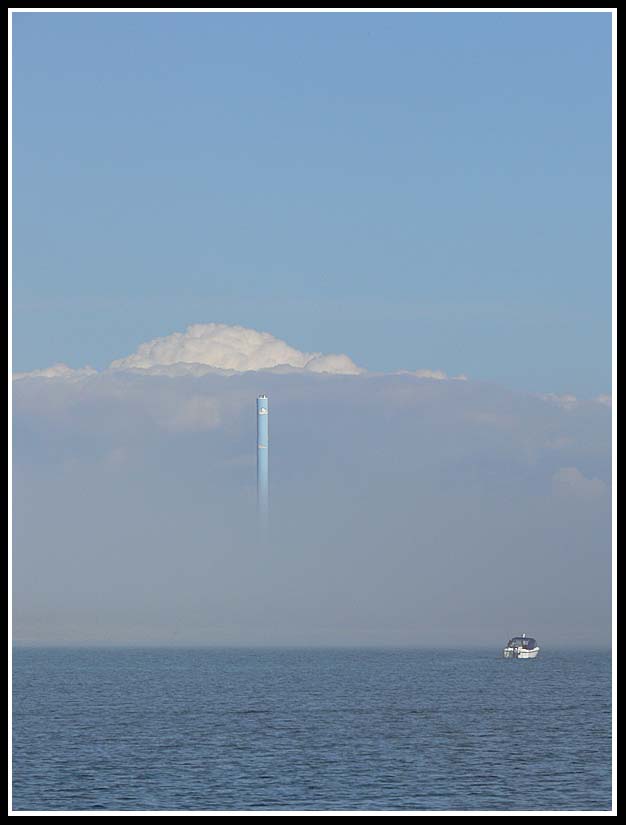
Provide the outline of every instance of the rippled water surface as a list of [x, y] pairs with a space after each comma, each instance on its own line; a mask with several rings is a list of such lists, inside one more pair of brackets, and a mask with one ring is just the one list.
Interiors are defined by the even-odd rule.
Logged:
[[611, 808], [610, 654], [542, 652], [537, 660], [504, 660], [495, 652], [467, 652], [398, 650], [76, 649], [18, 649], [14, 651], [13, 810], [515, 810], [601, 810]]

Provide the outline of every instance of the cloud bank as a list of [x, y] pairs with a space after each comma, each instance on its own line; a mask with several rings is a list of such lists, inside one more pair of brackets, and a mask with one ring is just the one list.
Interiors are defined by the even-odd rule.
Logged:
[[[209, 324], [146, 344], [101, 372], [58, 366], [22, 377], [13, 384], [14, 628], [18, 641], [46, 642], [237, 644], [485, 644], [498, 649], [506, 638], [523, 631], [535, 635], [543, 645], [607, 644], [610, 637], [611, 493], [611, 408], [606, 398], [587, 401], [516, 393], [479, 381], [451, 380], [438, 370], [377, 374], [359, 370], [348, 357], [299, 352], [270, 335]], [[269, 534], [258, 534], [255, 503], [255, 397], [262, 390], [270, 396], [271, 522]]]

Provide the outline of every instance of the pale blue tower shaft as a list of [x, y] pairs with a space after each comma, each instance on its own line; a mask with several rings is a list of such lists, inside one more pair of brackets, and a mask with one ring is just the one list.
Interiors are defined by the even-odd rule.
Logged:
[[269, 508], [269, 412], [267, 396], [262, 395], [257, 398], [257, 498], [259, 515], [262, 524], [267, 524]]

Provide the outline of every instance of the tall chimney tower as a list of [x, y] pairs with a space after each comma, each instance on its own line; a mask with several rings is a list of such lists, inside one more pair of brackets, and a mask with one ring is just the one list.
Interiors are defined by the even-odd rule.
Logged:
[[266, 395], [262, 395], [257, 398], [257, 499], [260, 524], [265, 527], [268, 523], [269, 509], [269, 481], [268, 477], [269, 463], [269, 418], [268, 399]]

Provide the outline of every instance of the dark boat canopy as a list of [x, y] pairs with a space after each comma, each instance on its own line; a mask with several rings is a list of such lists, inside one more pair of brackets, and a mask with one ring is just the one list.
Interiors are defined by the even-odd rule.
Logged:
[[531, 650], [535, 648], [537, 644], [535, 639], [531, 637], [521, 636], [516, 636], [509, 640], [507, 647], [518, 647]]

